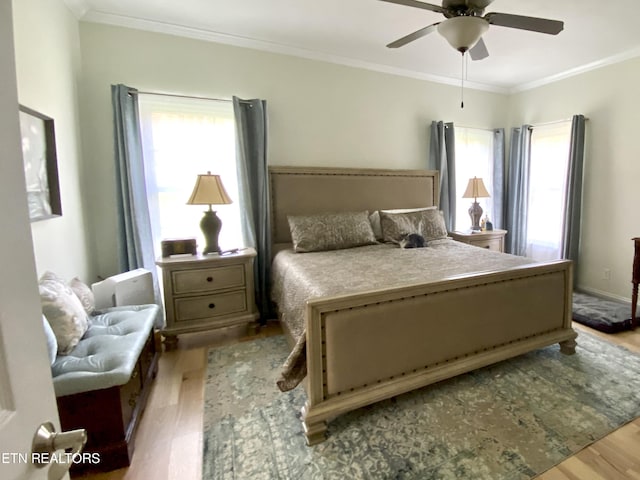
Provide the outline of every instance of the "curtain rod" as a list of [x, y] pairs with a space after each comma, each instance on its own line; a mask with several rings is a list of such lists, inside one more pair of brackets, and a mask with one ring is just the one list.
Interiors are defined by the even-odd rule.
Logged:
[[[553, 125], [562, 123], [571, 122], [573, 118], [567, 118], [569, 119], [564, 119], [546, 122], [542, 123], [534, 124], [531, 125], [531, 128], [541, 127]], [[585, 122], [589, 120], [586, 116], [585, 119], [584, 117]]]
[[[130, 94], [138, 95], [142, 94], [147, 95], [163, 96], [179, 98], [183, 98], [192, 99], [213, 101], [224, 102], [232, 102], [232, 99], [224, 99], [209, 97], [197, 96], [178, 94], [164, 93], [160, 92], [144, 91], [129, 91]], [[241, 104], [242, 103], [250, 104], [252, 102], [245, 100], [240, 100]]]
[[479, 127], [464, 125], [460, 124], [456, 124], [454, 121], [454, 127], [467, 128], [465, 129], [479, 130], [492, 132], [496, 130], [496, 128], [491, 128]]

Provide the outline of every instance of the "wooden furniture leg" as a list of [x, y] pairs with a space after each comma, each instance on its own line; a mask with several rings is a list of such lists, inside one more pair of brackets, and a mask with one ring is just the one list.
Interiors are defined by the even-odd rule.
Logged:
[[635, 328], [637, 325], [637, 321], [636, 314], [637, 310], [638, 292], [638, 285], [640, 282], [640, 237], [636, 237], [632, 239], [634, 242], [634, 256], [632, 278], [633, 287], [632, 294], [632, 312], [631, 316], [632, 328]]
[[576, 350], [577, 343], [574, 338], [570, 340], [566, 340], [561, 342], [559, 342], [561, 354], [562, 353], [566, 355], [571, 355], [575, 354]]
[[302, 422], [307, 444], [309, 446], [321, 443], [326, 439], [327, 421], [325, 420], [309, 420], [308, 415], [308, 405], [306, 404], [301, 410], [303, 421]]

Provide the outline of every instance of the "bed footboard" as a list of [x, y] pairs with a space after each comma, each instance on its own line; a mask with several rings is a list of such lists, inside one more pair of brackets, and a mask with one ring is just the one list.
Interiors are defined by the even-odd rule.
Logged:
[[459, 276], [435, 282], [393, 289], [316, 299], [309, 302], [307, 308], [307, 402], [303, 409], [303, 426], [310, 445], [324, 440], [327, 421], [340, 414], [554, 343], [560, 343], [562, 353], [575, 353], [575, 333], [571, 327], [572, 266], [568, 260], [523, 266], [501, 271]]

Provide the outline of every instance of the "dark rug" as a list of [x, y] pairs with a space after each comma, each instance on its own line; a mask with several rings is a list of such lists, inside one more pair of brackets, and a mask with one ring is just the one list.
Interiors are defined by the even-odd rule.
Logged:
[[630, 329], [633, 327], [631, 319], [631, 305], [627, 303], [612, 301], [584, 293], [578, 292], [574, 292], [573, 297], [573, 320], [590, 327], [608, 333], [614, 333]]
[[557, 344], [342, 415], [329, 423], [327, 441], [313, 447], [306, 446], [299, 415], [306, 396], [301, 386], [285, 394], [276, 390], [275, 381], [288, 351], [285, 338], [278, 336], [210, 350], [205, 391], [203, 480], [260, 479], [431, 479], [516, 480], [533, 478], [640, 415], [640, 356], [581, 331], [578, 340], [577, 354], [570, 356], [561, 355]]

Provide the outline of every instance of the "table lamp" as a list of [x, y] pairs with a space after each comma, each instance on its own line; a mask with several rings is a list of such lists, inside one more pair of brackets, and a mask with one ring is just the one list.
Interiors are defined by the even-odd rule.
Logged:
[[468, 211], [471, 218], [472, 224], [471, 231], [481, 231], [480, 220], [482, 216], [483, 210], [477, 201], [477, 198], [485, 198], [490, 196], [481, 178], [473, 177], [475, 178], [470, 179], [462, 198], [474, 198], [474, 201]]
[[219, 253], [220, 249], [218, 243], [218, 238], [222, 223], [215, 211], [212, 210], [211, 205], [230, 204], [232, 203], [223, 185], [219, 175], [212, 175], [210, 171], [205, 174], [198, 175], [193, 191], [187, 203], [190, 205], [208, 205], [209, 209], [205, 211], [200, 226], [206, 241], [206, 246], [202, 254], [215, 253]]

